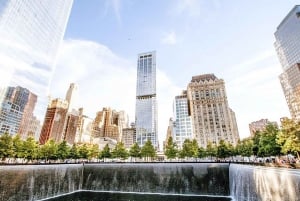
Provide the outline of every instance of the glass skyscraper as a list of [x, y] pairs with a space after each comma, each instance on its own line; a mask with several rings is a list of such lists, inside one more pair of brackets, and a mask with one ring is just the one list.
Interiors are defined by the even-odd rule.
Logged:
[[276, 40], [274, 44], [278, 57], [283, 69], [283, 73], [279, 77], [282, 88], [287, 102], [291, 117], [295, 119], [300, 120], [300, 6], [296, 5], [287, 15], [282, 21], [277, 28], [276, 32], [274, 33]]
[[277, 28], [276, 32], [274, 33], [276, 40], [274, 45], [278, 55], [278, 57], [284, 71], [296, 63], [300, 63], [300, 6], [296, 5], [288, 14], [282, 21]]
[[136, 99], [136, 112], [135, 116], [136, 130], [136, 141], [141, 147], [145, 144], [147, 140], [150, 140], [155, 148], [158, 148], [157, 119], [157, 111], [156, 88], [156, 52], [155, 51], [151, 52], [143, 53], [138, 55], [137, 70], [137, 76]]
[[173, 133], [173, 139], [176, 143], [180, 149], [182, 146], [185, 140], [188, 139], [192, 140], [193, 136], [192, 129], [192, 120], [190, 114], [189, 116], [189, 111], [187, 95], [187, 91], [185, 90], [184, 90], [181, 95], [176, 96], [175, 99], [174, 105], [175, 123], [175, 133]]
[[4, 99], [8, 86], [20, 86], [29, 90], [38, 96], [37, 103], [35, 109], [35, 113], [39, 118], [43, 118], [45, 113], [48, 102], [48, 95], [49, 87], [55, 64], [55, 62], [59, 46], [63, 38], [73, 2], [73, 0], [27, 0], [23, 1], [19, 0], [1, 0], [0, 3], [0, 88], [0, 104]]

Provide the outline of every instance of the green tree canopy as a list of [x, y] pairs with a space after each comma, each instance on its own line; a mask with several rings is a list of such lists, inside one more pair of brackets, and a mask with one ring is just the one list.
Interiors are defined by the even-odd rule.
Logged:
[[68, 158], [77, 159], [79, 159], [80, 158], [79, 149], [77, 144], [73, 144], [70, 150], [70, 153]]
[[14, 157], [17, 158], [23, 158], [23, 140], [22, 142], [21, 138], [19, 134], [18, 134], [13, 137], [13, 141]]
[[246, 138], [248, 139], [244, 139], [241, 141], [239, 141], [236, 147], [237, 153], [238, 154], [244, 157], [249, 157], [253, 155], [254, 154], [253, 152], [253, 148], [254, 144], [252, 139], [250, 138]]
[[277, 142], [282, 146], [281, 148], [281, 152], [285, 154], [292, 153], [292, 154], [296, 154], [299, 159], [300, 157], [299, 158], [300, 148], [300, 122], [295, 122], [294, 120], [290, 119], [285, 119], [282, 121], [281, 128], [281, 132], [279, 132], [279, 134], [277, 138]]
[[151, 141], [149, 140], [147, 140], [147, 141], [141, 149], [141, 156], [144, 157], [148, 158], [148, 159], [152, 158], [156, 156], [156, 152], [153, 146]]
[[14, 150], [13, 139], [11, 135], [7, 133], [3, 133], [5, 134], [0, 135], [0, 157], [3, 161], [4, 160], [7, 158], [15, 157], [14, 156]]
[[169, 136], [167, 144], [165, 148], [165, 154], [169, 160], [170, 159], [176, 158], [178, 151], [177, 145], [174, 141], [173, 143], [173, 139], [174, 138], [170, 137]]
[[70, 148], [67, 144], [67, 143], [65, 140], [63, 141], [62, 142], [58, 144], [57, 157], [59, 159], [64, 160], [68, 158], [70, 154], [71, 149]]
[[48, 159], [53, 160], [57, 159], [58, 147], [58, 146], [53, 139], [51, 139], [47, 141], [40, 149], [40, 154], [41, 158], [45, 159], [47, 161]]
[[279, 134], [279, 130], [277, 126], [273, 124], [268, 124], [265, 129], [265, 130], [262, 131], [261, 136], [259, 142], [259, 146], [258, 155], [261, 156], [265, 157], [272, 156], [280, 155], [281, 148], [279, 144], [277, 142], [277, 137]]
[[206, 151], [203, 147], [199, 147], [198, 150], [198, 158], [205, 158], [207, 155]]
[[38, 144], [34, 139], [33, 137], [28, 137], [23, 143], [23, 157], [28, 160], [32, 160], [37, 158], [38, 156]]
[[87, 159], [88, 157], [89, 150], [88, 149], [88, 145], [87, 144], [83, 144], [78, 147], [79, 158]]
[[219, 145], [217, 147], [217, 156], [218, 158], [222, 158], [223, 159], [228, 157], [231, 156], [232, 152], [232, 148], [234, 147], [231, 146], [222, 139], [221, 141], [220, 139]]
[[118, 142], [114, 149], [113, 149], [112, 153], [113, 157], [118, 158], [124, 159], [128, 158], [128, 153], [124, 146], [123, 142]]
[[213, 143], [209, 141], [206, 147], [206, 152], [208, 157], [209, 155], [211, 158], [216, 156], [217, 154], [217, 148]]
[[141, 149], [137, 143], [134, 143], [130, 149], [129, 154], [130, 156], [136, 158], [140, 158], [141, 156]]
[[102, 151], [101, 151], [99, 156], [101, 157], [98, 157], [102, 159], [111, 158], [112, 157], [112, 153], [111, 152], [108, 144], [106, 144]]
[[[190, 158], [194, 156], [194, 152], [192, 142], [190, 139], [185, 139], [184, 144], [183, 142], [182, 148], [179, 154], [180, 158], [190, 157], [188, 158]], [[198, 149], [197, 150], [198, 152]]]
[[89, 160], [93, 158], [97, 158], [99, 154], [100, 150], [99, 152], [99, 145], [97, 144], [93, 144], [89, 146], [88, 149], [88, 158]]

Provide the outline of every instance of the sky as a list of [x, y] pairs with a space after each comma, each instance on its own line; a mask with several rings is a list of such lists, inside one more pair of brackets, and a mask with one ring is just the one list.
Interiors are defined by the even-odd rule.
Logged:
[[224, 78], [229, 106], [235, 111], [240, 137], [244, 138], [250, 136], [248, 124], [263, 118], [279, 122], [281, 117], [290, 116], [278, 77], [282, 70], [274, 48], [276, 28], [297, 2], [293, 0], [209, 0], [92, 0], [86, 1], [74, 0], [73, 6], [63, 42], [60, 49], [50, 91], [52, 97], [64, 98], [70, 82], [78, 83], [79, 105], [84, 108], [86, 114], [92, 118], [104, 107], [110, 107], [118, 111], [123, 110], [129, 115], [130, 122], [134, 122], [135, 111], [137, 54], [141, 53], [156, 50], [158, 117], [158, 133], [160, 144], [165, 139], [169, 118], [173, 116], [173, 98], [186, 88], [193, 76], [202, 74], [213, 73], [219, 78]]

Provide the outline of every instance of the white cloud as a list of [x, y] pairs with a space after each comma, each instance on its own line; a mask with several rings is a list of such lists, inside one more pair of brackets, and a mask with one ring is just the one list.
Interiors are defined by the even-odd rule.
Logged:
[[135, 70], [129, 62], [117, 56], [106, 47], [91, 41], [75, 40], [68, 40], [63, 42], [58, 61], [51, 88], [52, 96], [64, 98], [66, 92], [71, 82], [77, 83], [79, 87], [79, 94], [80, 98], [79, 102], [85, 109], [88, 115], [93, 118], [95, 116], [96, 112], [107, 106], [111, 107], [118, 110], [127, 110], [129, 114], [134, 110], [135, 84]]
[[[124, 110], [129, 116], [131, 122], [134, 121], [135, 109], [136, 81], [136, 61], [129, 61], [119, 57], [106, 47], [100, 44], [94, 42], [81, 40], [65, 40], [60, 51], [56, 69], [52, 83], [51, 90], [53, 98], [64, 98], [70, 83], [74, 82], [78, 84], [79, 95], [80, 99], [79, 102], [88, 116], [94, 119], [96, 112], [105, 107], [110, 107], [117, 110]], [[158, 125], [160, 146], [165, 137], [169, 118], [172, 114], [172, 102], [175, 95], [180, 93], [180, 89], [174, 86], [168, 78], [166, 74], [157, 69], [157, 86], [158, 108]]]
[[173, 30], [172, 32], [164, 34], [164, 35], [161, 41], [163, 44], [171, 45], [175, 45], [177, 43], [176, 34]]
[[197, 0], [177, 0], [177, 3], [176, 3], [174, 8], [172, 9], [175, 13], [176, 14], [187, 14], [187, 15], [192, 17], [196, 17], [200, 16], [201, 10], [201, 1]]

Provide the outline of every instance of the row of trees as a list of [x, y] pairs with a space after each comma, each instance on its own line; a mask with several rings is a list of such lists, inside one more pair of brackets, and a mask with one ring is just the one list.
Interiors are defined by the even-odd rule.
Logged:
[[172, 138], [169, 138], [167, 144], [165, 148], [165, 155], [170, 159], [178, 157], [179, 158], [191, 157], [195, 158], [216, 157], [221, 159], [239, 155], [246, 157], [254, 156], [261, 157], [277, 156], [281, 155], [292, 154], [299, 158], [300, 146], [300, 123], [287, 118], [281, 121], [281, 128], [273, 124], [267, 125], [265, 129], [261, 131], [256, 132], [254, 136], [243, 140], [239, 141], [237, 145], [235, 146], [222, 140], [220, 141], [218, 145], [214, 145], [209, 142], [206, 148], [199, 147], [196, 140], [192, 140], [187, 139], [183, 144], [182, 149], [178, 149], [176, 143], [174, 143]]
[[[266, 126], [265, 130], [256, 133], [253, 137], [242, 140], [235, 146], [222, 140], [221, 140], [217, 146], [209, 142], [206, 148], [199, 147], [196, 140], [185, 140], [181, 149], [179, 149], [173, 139], [169, 138], [164, 151], [168, 159], [179, 158], [199, 158], [214, 157], [222, 159], [238, 155], [246, 157], [254, 156], [261, 157], [278, 156], [284, 154], [295, 154], [299, 159], [300, 145], [300, 122], [296, 122], [290, 119], [283, 119], [280, 129], [275, 124], [270, 124]], [[92, 144], [75, 144], [71, 147], [64, 141], [56, 144], [54, 140], [49, 140], [45, 145], [39, 145], [33, 138], [29, 137], [24, 141], [17, 135], [13, 137], [7, 133], [0, 136], [0, 158], [3, 160], [10, 158], [14, 159], [19, 158], [24, 159], [28, 161], [36, 159], [51, 160], [80, 159], [97, 159], [116, 158], [127, 159], [128, 157], [139, 158], [144, 157], [147, 161], [156, 156], [156, 151], [151, 142], [152, 141], [147, 141], [143, 147], [139, 147], [136, 143], [128, 150], [125, 149], [124, 144], [120, 142], [112, 149], [107, 145], [100, 151], [98, 145]]]
[[86, 160], [95, 159], [117, 158], [126, 159], [129, 157], [139, 158], [143, 157], [147, 159], [154, 158], [156, 154], [155, 149], [152, 144], [151, 141], [147, 141], [143, 147], [139, 147], [137, 143], [132, 146], [129, 151], [126, 150], [122, 142], [116, 144], [113, 150], [107, 145], [100, 151], [98, 144], [75, 144], [70, 146], [64, 141], [57, 143], [51, 139], [43, 145], [39, 145], [37, 141], [34, 140], [34, 138], [30, 137], [25, 140], [21, 140], [19, 134], [13, 137], [8, 134], [4, 134], [0, 136], [0, 158], [4, 161], [7, 159], [23, 159], [27, 161], [37, 160], [41, 159], [46, 161], [53, 160], [78, 159], [88, 159]]

